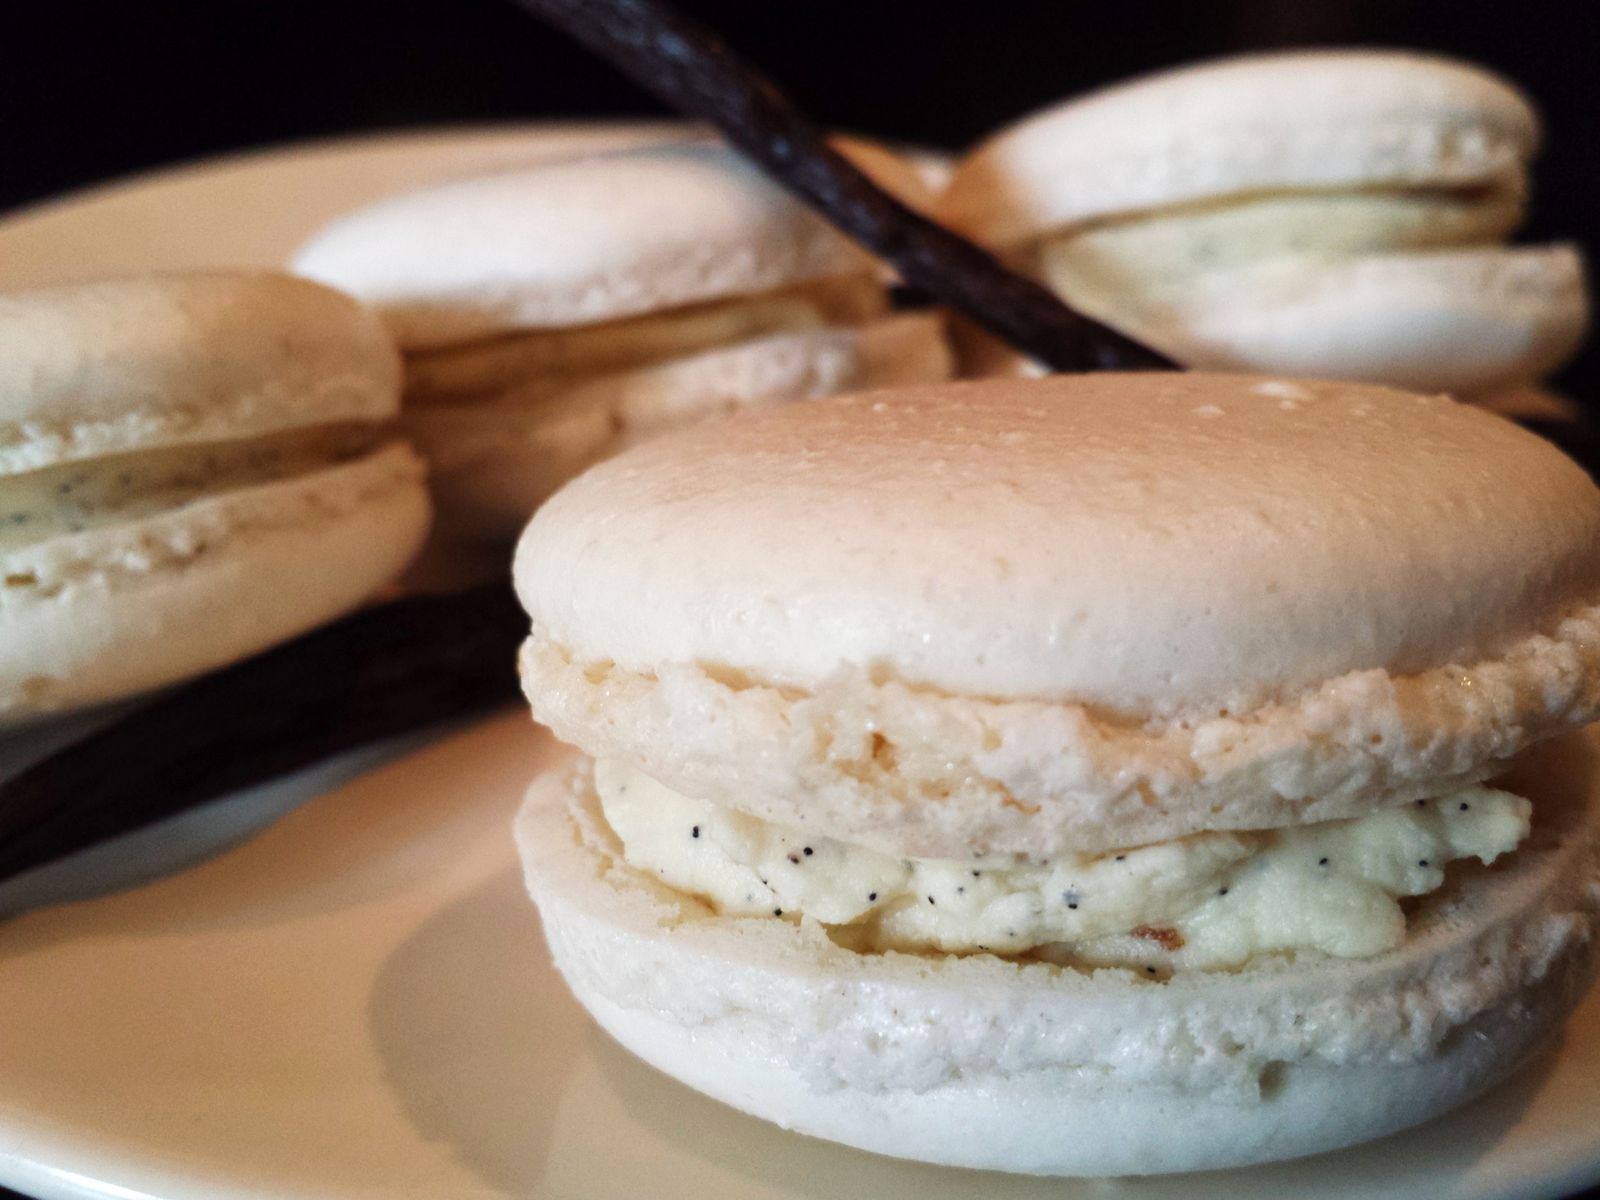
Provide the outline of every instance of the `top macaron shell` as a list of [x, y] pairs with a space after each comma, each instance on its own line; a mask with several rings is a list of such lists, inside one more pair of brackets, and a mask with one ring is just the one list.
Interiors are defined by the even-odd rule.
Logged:
[[1431, 56], [1391, 51], [1320, 51], [1230, 59], [1118, 85], [1023, 120], [984, 142], [959, 166], [938, 207], [943, 219], [977, 239], [1000, 246], [1111, 215], [1229, 195], [1287, 189], [1497, 185], [1515, 187], [1539, 140], [1537, 117], [1519, 91], [1485, 70]]
[[548, 503], [524, 533], [514, 574], [533, 621], [575, 661], [611, 661], [632, 672], [691, 662], [767, 683], [813, 689], [844, 668], [960, 696], [1076, 702], [1135, 719], [1169, 718], [1277, 701], [1347, 673], [1380, 668], [1399, 675], [1491, 657], [1600, 596], [1600, 495], [1581, 470], [1547, 444], [1499, 419], [1448, 401], [1363, 385], [1189, 374], [1103, 375], [996, 381], [832, 399], [668, 437], [590, 471]]
[[341, 288], [378, 307], [404, 349], [446, 345], [518, 329], [561, 327], [622, 318], [669, 307], [764, 291], [815, 279], [874, 270], [873, 260], [724, 146], [695, 142], [571, 160], [448, 184], [381, 202], [336, 222], [300, 251], [292, 265], [297, 272]]
[[0, 294], [0, 473], [14, 473], [72, 461], [163, 446], [247, 438], [300, 427], [392, 418], [397, 412], [402, 363], [392, 341], [374, 314], [347, 296], [306, 280], [266, 272], [222, 271], [208, 273], [156, 274]]

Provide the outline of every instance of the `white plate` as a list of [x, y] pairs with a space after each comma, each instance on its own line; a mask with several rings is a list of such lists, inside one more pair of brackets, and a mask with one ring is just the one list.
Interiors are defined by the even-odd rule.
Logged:
[[[413, 749], [347, 761], [226, 803], [96, 857], [72, 881], [89, 891], [241, 838], [262, 817], [288, 813], [244, 844], [137, 887], [33, 912], [0, 925], [0, 1182], [44, 1198], [348, 1200], [385, 1197], [807, 1198], [1102, 1197], [1167, 1200], [1410, 1197], [1449, 1200], [1555, 1196], [1600, 1180], [1600, 992], [1572, 1019], [1561, 1051], [1452, 1117], [1367, 1147], [1280, 1166], [1155, 1181], [1057, 1182], [990, 1176], [895, 1162], [785, 1134], [681, 1088], [612, 1046], [569, 1000], [549, 964], [519, 879], [508, 826], [525, 784], [553, 749], [522, 715], [510, 714]], [[0, 223], [0, 284], [154, 266], [273, 262], [342, 205], [403, 186], [572, 145], [570, 130], [382, 138], [259, 155], [123, 184]], [[0, 909], [60, 892], [60, 874], [0, 889]]]

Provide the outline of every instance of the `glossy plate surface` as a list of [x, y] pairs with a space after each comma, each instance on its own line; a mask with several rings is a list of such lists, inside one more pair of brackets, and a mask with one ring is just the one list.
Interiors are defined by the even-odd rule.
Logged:
[[[570, 1001], [549, 964], [520, 880], [508, 827], [527, 782], [556, 749], [517, 712], [420, 743], [384, 749], [233, 799], [49, 875], [0, 887], [0, 913], [75, 896], [0, 923], [0, 1182], [41, 1197], [181, 1200], [648, 1196], [655, 1200], [1024, 1198], [1150, 1200], [1413, 1197], [1446, 1200], [1557, 1196], [1600, 1180], [1600, 993], [1590, 994], [1558, 1052], [1456, 1115], [1363, 1148], [1280, 1166], [1152, 1181], [1038, 1181], [898, 1163], [787, 1134], [683, 1089], [615, 1048]], [[272, 152], [135, 180], [0, 220], [0, 287], [152, 267], [275, 263], [321, 223], [349, 205], [419, 182], [603, 142], [672, 134], [660, 128], [516, 129], [381, 138]], [[0, 744], [0, 768], [35, 751], [56, 732], [36, 728]]]

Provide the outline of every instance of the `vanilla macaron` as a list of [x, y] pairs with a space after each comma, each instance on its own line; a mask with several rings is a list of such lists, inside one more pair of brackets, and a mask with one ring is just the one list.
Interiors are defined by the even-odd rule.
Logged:
[[516, 832], [552, 954], [578, 999], [625, 1047], [694, 1087], [789, 1128], [891, 1155], [1026, 1173], [1117, 1175], [1215, 1168], [1314, 1153], [1425, 1121], [1494, 1083], [1550, 1038], [1593, 974], [1599, 811], [1593, 746], [1581, 734], [1523, 753], [1600, 715], [1600, 491], [1559, 451], [1499, 418], [1447, 400], [1359, 384], [1197, 374], [1106, 374], [904, 388], [755, 413], [657, 440], [590, 470], [541, 508], [520, 542], [513, 575], [533, 626], [520, 665], [535, 716], [583, 753], [535, 781]]
[[1588, 309], [1582, 262], [1574, 245], [1507, 246], [1528, 202], [1528, 166], [1540, 144], [1537, 114], [1519, 90], [1486, 70], [1445, 59], [1396, 51], [1323, 51], [1231, 59], [1163, 73], [1096, 92], [1035, 114], [989, 137], [963, 159], [938, 204], [942, 220], [1010, 257], [1077, 307], [1193, 367], [1249, 369], [1383, 382], [1410, 388], [1470, 394], [1537, 380], [1565, 360], [1582, 340]]
[[[334, 223], [298, 252], [293, 269], [353, 293], [377, 308], [407, 355], [406, 425], [431, 463], [441, 522], [468, 538], [511, 539], [539, 502], [569, 477], [618, 449], [664, 430], [750, 405], [812, 398], [866, 387], [946, 379], [953, 369], [936, 316], [891, 314], [879, 264], [731, 151], [716, 143], [697, 141], [569, 160], [445, 185], [383, 201]], [[926, 190], [913, 168], [879, 147], [854, 145], [863, 165], [902, 191]]]
[[376, 316], [348, 297], [307, 281], [270, 273], [218, 272], [144, 276], [0, 294], [0, 722], [106, 701], [174, 682], [242, 658], [352, 610], [404, 568], [424, 537], [430, 516], [422, 462], [394, 432], [400, 393], [400, 359]]

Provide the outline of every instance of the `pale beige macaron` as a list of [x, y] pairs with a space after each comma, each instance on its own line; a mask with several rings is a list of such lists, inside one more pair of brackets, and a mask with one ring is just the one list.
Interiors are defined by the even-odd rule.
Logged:
[[422, 460], [395, 434], [401, 367], [393, 343], [373, 314], [346, 296], [307, 281], [270, 273], [217, 272], [142, 276], [0, 294], [0, 720], [10, 721], [122, 697], [174, 682], [251, 654], [352, 610], [403, 569], [425, 536], [429, 515]]
[[[442, 523], [464, 536], [509, 540], [541, 500], [581, 469], [631, 443], [674, 427], [750, 405], [807, 399], [866, 387], [946, 378], [952, 366], [936, 316], [891, 314], [879, 264], [724, 146], [698, 141], [570, 160], [446, 185], [388, 200], [339, 220], [296, 254], [295, 270], [344, 289], [376, 306], [406, 352], [406, 425], [430, 460]], [[852, 152], [892, 187], [911, 194], [926, 190], [912, 167], [880, 147], [855, 144]]]
[[963, 159], [938, 204], [943, 221], [1007, 254], [1083, 310], [1189, 365], [1351, 378], [1466, 394], [1537, 380], [1572, 354], [1588, 323], [1582, 259], [1571, 244], [1516, 248], [1505, 244], [1522, 221], [1539, 130], [1536, 112], [1513, 86], [1483, 69], [1439, 58], [1395, 51], [1322, 51], [1235, 58], [1172, 71], [1102, 90], [1035, 114], [985, 139]]
[[513, 575], [532, 622], [520, 667], [535, 715], [583, 754], [535, 783], [517, 831], [553, 955], [579, 998], [624, 1045], [693, 1086], [788, 1127], [889, 1154], [1012, 1171], [1108, 1175], [1229, 1166], [1326, 1150], [1427, 1120], [1501, 1078], [1552, 1033], [1591, 977], [1597, 905], [1595, 748], [1577, 734], [1542, 764], [1519, 756], [1600, 716], [1600, 490], [1555, 448], [1498, 417], [1448, 400], [1355, 383], [1177, 373], [1073, 376], [903, 388], [747, 414], [640, 446], [585, 473], [540, 509], [520, 542]]

